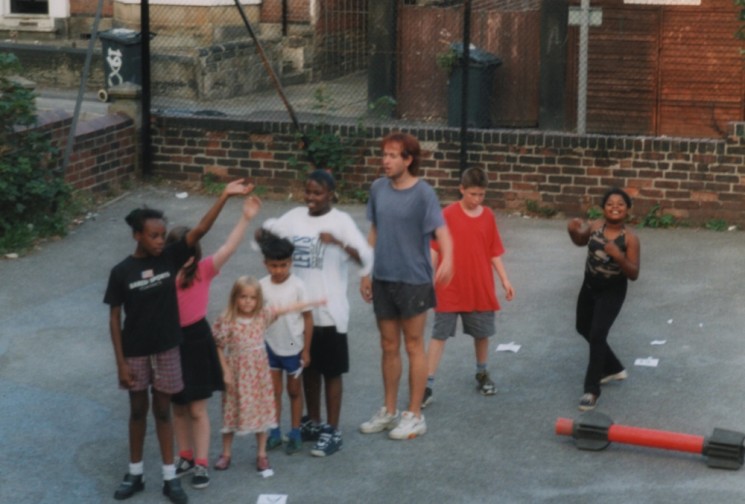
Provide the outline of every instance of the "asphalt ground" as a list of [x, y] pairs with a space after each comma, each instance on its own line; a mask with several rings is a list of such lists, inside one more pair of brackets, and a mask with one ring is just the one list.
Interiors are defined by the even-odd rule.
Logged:
[[[390, 441], [385, 434], [362, 435], [356, 428], [382, 405], [379, 340], [371, 307], [360, 300], [354, 275], [348, 288], [353, 311], [350, 329], [351, 372], [345, 376], [342, 420], [343, 450], [325, 459], [309, 456], [310, 443], [301, 454], [269, 453], [276, 475], [265, 480], [254, 471], [255, 443], [253, 436], [236, 439], [232, 468], [224, 472], [211, 471], [210, 487], [197, 491], [184, 482], [191, 503], [255, 503], [262, 494], [285, 494], [289, 503], [676, 503], [741, 503], [745, 494], [744, 472], [710, 469], [702, 455], [618, 444], [599, 452], [579, 451], [573, 439], [553, 433], [557, 417], [576, 418], [587, 355], [586, 343], [574, 332], [574, 307], [582, 276], [585, 250], [570, 243], [563, 220], [537, 220], [498, 213], [498, 222], [507, 251], [503, 261], [517, 294], [512, 303], [503, 302], [490, 355], [490, 369], [500, 392], [485, 398], [475, 390], [473, 347], [469, 337], [460, 335], [448, 343], [435, 386], [435, 400], [425, 411], [429, 433], [410, 441]], [[0, 503], [113, 503], [113, 493], [128, 467], [127, 395], [117, 387], [114, 359], [108, 332], [108, 307], [101, 302], [110, 268], [135, 249], [124, 215], [142, 203], [165, 210], [171, 225], [196, 223], [213, 199], [195, 194], [180, 200], [170, 188], [138, 188], [109, 204], [63, 239], [46, 243], [29, 255], [0, 262]], [[630, 373], [627, 381], [604, 386], [598, 409], [618, 424], [707, 436], [716, 428], [745, 431], [742, 386], [745, 381], [742, 328], [745, 324], [743, 233], [684, 229], [665, 230], [639, 229], [642, 262], [639, 280], [631, 284], [626, 303], [610, 334], [610, 342]], [[225, 304], [231, 284], [239, 274], [265, 275], [261, 259], [246, 241], [213, 284], [209, 314], [212, 320]], [[134, 503], [162, 503], [159, 453], [151, 418], [145, 446], [146, 489], [128, 501]], [[207, 253], [221, 245], [238, 216], [240, 202], [231, 201], [202, 245]], [[209, 403], [213, 429], [210, 459], [213, 464], [220, 451], [220, 402], [217, 396]], [[267, 201], [258, 222], [303, 203]], [[338, 206], [353, 215], [365, 233], [368, 229], [362, 205]], [[498, 343], [520, 344], [519, 352], [494, 352]], [[636, 358], [659, 358], [658, 367], [634, 366]], [[398, 405], [407, 404], [407, 386], [404, 378]]]

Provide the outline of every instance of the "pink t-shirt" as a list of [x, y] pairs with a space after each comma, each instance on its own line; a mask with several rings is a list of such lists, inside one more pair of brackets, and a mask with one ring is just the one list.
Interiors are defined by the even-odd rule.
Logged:
[[209, 290], [212, 280], [220, 273], [215, 269], [213, 256], [208, 256], [199, 262], [196, 276], [192, 285], [186, 289], [181, 288], [180, 284], [177, 280], [177, 292], [180, 323], [181, 327], [185, 327], [199, 321], [205, 317], [207, 313], [209, 297]]

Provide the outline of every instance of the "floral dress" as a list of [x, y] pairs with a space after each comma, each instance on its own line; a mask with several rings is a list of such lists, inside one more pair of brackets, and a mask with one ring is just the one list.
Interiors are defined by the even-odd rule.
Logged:
[[273, 387], [271, 379], [264, 337], [265, 330], [276, 318], [274, 311], [265, 307], [255, 316], [251, 318], [240, 317], [232, 322], [221, 317], [214, 324], [213, 333], [217, 346], [222, 349], [232, 373], [233, 385], [231, 389], [226, 388], [223, 394], [223, 427], [221, 432], [243, 434], [263, 432], [277, 426]]

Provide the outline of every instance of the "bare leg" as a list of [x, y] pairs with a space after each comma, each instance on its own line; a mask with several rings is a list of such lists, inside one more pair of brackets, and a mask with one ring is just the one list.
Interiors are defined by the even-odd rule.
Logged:
[[141, 462], [143, 458], [144, 441], [147, 427], [147, 414], [149, 409], [148, 398], [148, 390], [129, 393], [130, 403], [129, 433], [130, 462], [135, 463]]
[[266, 457], [267, 455], [266, 449], [268, 434], [267, 432], [256, 433], [257, 449], [257, 457]]
[[474, 343], [476, 362], [478, 364], [487, 364], [488, 360], [489, 344], [489, 338], [474, 338]]
[[[320, 410], [321, 400], [321, 383], [322, 377], [316, 370], [309, 368], [305, 368], [303, 372], [302, 377], [307, 413], [311, 420], [317, 423], [321, 423], [321, 414]], [[327, 405], [328, 403], [328, 391], [327, 393]]]
[[208, 458], [210, 437], [211, 433], [210, 422], [207, 409], [207, 399], [194, 401], [189, 404], [190, 422], [192, 427], [192, 431], [194, 443], [195, 459], [205, 460]]
[[232, 453], [232, 442], [233, 444], [234, 433], [231, 432], [227, 433], [223, 433], [222, 438], [222, 454], [227, 457], [231, 457]]
[[326, 406], [327, 412], [327, 423], [337, 429], [339, 428], [340, 416], [343, 389], [342, 375], [324, 378], [325, 382]]
[[273, 368], [270, 372], [273, 386], [275, 403], [276, 413], [276, 421], [278, 426], [280, 426], [281, 411], [282, 403], [283, 381], [283, 372], [280, 370], [273, 370]]
[[408, 410], [418, 417], [421, 413], [421, 404], [426, 386], [427, 372], [427, 358], [425, 350], [424, 337], [424, 329], [426, 321], [427, 313], [425, 312], [401, 321], [401, 325], [403, 330], [405, 347], [409, 360], [409, 391], [410, 393]]
[[295, 429], [300, 427], [303, 408], [303, 402], [301, 380], [288, 374], [287, 379], [287, 390], [290, 404], [291, 424], [291, 428]]
[[191, 405], [172, 404], [173, 418], [173, 427], [175, 435], [177, 452], [188, 450], [192, 449], [192, 428], [189, 409]]
[[402, 370], [402, 365], [400, 351], [401, 335], [400, 337], [401, 327], [399, 321], [391, 319], [378, 319], [378, 323], [381, 339], [382, 356], [381, 365], [383, 377], [384, 391], [384, 402], [386, 409], [389, 414], [394, 414], [397, 409], [397, 403], [398, 391]]
[[156, 428], [156, 432], [160, 447], [162, 460], [164, 465], [169, 465], [174, 463], [173, 448], [174, 439], [173, 438], [173, 429], [170, 418], [170, 399], [171, 395], [155, 390], [154, 389], [152, 400], [153, 413], [155, 420]]
[[428, 376], [435, 376], [445, 348], [446, 340], [442, 340], [431, 338], [427, 352], [428, 370]]

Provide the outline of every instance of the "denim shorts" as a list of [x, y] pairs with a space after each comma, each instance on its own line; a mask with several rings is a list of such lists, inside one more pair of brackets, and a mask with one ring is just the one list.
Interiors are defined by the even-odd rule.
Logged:
[[131, 357], [127, 357], [126, 361], [134, 378], [134, 384], [130, 390], [134, 392], [145, 390], [152, 384], [153, 389], [166, 394], [174, 394], [183, 390], [183, 383], [179, 346], [154, 355]]
[[435, 292], [432, 284], [408, 284], [400, 282], [391, 282], [373, 279], [373, 308], [377, 319], [387, 320], [396, 319], [408, 319], [420, 314], [435, 306]]
[[495, 333], [495, 311], [479, 311], [477, 312], [435, 312], [434, 325], [432, 334], [432, 338], [438, 340], [445, 340], [451, 337], [455, 336], [457, 320], [460, 315], [463, 326], [463, 332], [477, 339], [492, 337]]
[[266, 348], [268, 356], [270, 370], [275, 371], [285, 371], [289, 374], [297, 373], [302, 367], [300, 353], [294, 355], [284, 356], [280, 356], [275, 353], [267, 343]]

